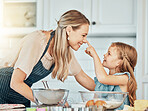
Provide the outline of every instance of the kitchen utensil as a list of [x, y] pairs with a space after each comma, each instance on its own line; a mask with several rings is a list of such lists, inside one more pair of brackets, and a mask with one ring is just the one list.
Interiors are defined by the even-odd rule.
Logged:
[[48, 85], [47, 81], [42, 81], [43, 84], [45, 89], [49, 89], [49, 85]]
[[128, 93], [129, 92], [111, 92], [107, 91], [109, 92], [105, 91], [79, 91], [80, 94], [83, 101], [83, 103], [84, 101], [86, 105], [87, 101], [92, 100], [94, 100], [95, 103], [97, 100], [102, 100], [106, 102], [106, 105], [102, 105], [106, 107], [106, 109], [115, 109], [121, 106], [125, 99]]
[[33, 89], [33, 94], [35, 102], [37, 106], [48, 106], [57, 105], [57, 104], [61, 106], [65, 106], [64, 105], [67, 100], [68, 94], [69, 94], [69, 90], [63, 89], [47, 89], [39, 88], [37, 89]]

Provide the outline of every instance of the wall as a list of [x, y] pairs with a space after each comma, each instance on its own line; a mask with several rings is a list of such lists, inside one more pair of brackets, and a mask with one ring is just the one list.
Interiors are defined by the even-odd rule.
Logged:
[[12, 37], [5, 36], [1, 36], [0, 34], [0, 59], [4, 57], [4, 56], [8, 54], [8, 53], [15, 45], [24, 35], [22, 36], [10, 36]]

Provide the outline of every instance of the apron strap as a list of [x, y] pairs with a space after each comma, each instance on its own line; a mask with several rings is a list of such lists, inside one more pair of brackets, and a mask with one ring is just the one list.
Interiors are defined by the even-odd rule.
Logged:
[[54, 36], [55, 35], [55, 31], [54, 31], [50, 33], [51, 36], [49, 40], [43, 53], [40, 59], [41, 60], [43, 56], [44, 56], [47, 51], [51, 40]]

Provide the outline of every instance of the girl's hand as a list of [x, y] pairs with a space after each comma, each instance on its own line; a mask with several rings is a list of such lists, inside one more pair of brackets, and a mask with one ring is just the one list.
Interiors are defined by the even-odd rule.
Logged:
[[96, 54], [97, 56], [97, 54], [93, 46], [86, 40], [85, 42], [86, 42], [88, 46], [85, 51], [86, 53], [92, 57], [94, 57]]

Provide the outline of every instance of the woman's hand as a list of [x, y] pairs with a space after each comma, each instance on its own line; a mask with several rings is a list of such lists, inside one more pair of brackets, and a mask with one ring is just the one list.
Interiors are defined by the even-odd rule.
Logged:
[[88, 47], [86, 48], [85, 52], [92, 57], [94, 57], [96, 54], [97, 56], [97, 54], [93, 46], [86, 40], [85, 43], [87, 43]]
[[81, 85], [87, 89], [91, 91], [94, 91], [96, 85], [93, 79], [90, 77], [81, 69], [81, 71], [77, 74], [75, 76], [76, 81]]
[[27, 74], [22, 71], [21, 69], [17, 68], [18, 69], [14, 69], [11, 80], [10, 85], [11, 88], [17, 92], [22, 95], [26, 98], [34, 102], [33, 94], [31, 89], [25, 82], [24, 84], [25, 77], [26, 79]]

